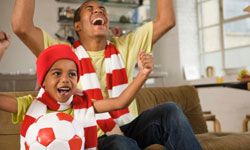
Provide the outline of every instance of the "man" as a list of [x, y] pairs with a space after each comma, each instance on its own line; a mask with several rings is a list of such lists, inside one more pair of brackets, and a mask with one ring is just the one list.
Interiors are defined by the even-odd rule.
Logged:
[[[90, 87], [85, 87], [80, 78], [79, 88], [83, 91], [89, 90], [100, 89], [104, 98], [117, 96], [121, 93], [128, 83], [132, 81], [132, 72], [135, 65], [139, 51], [143, 50], [147, 52], [151, 51], [152, 45], [163, 35], [175, 25], [172, 0], [157, 0], [157, 14], [156, 19], [152, 22], [147, 23], [133, 32], [125, 36], [118, 38], [113, 38], [111, 42], [107, 41], [107, 37], [109, 26], [109, 20], [105, 9], [99, 2], [92, 0], [87, 0], [76, 10], [74, 21], [74, 27], [79, 37], [79, 41], [75, 42], [76, 53], [82, 62], [83, 68], [88, 67], [93, 67], [94, 81], [98, 80], [98, 84], [89, 83]], [[168, 149], [193, 149], [191, 150], [201, 149], [186, 118], [178, 107], [172, 103], [158, 106], [143, 113], [134, 119], [127, 109], [109, 112], [116, 124], [107, 134], [99, 130], [98, 149], [103, 150], [120, 150], [124, 149], [128, 150], [132, 149], [134, 150], [144, 148], [152, 144], [161, 144]], [[34, 25], [33, 20], [35, 0], [16, 0], [15, 6], [12, 19], [12, 26], [14, 31], [18, 36], [32, 51], [37, 57], [41, 50], [51, 45], [61, 43], [52, 38], [44, 31]], [[113, 48], [118, 51], [119, 58], [114, 63], [110, 63], [109, 59], [106, 59], [106, 49]], [[109, 68], [116, 68], [117, 61], [124, 66], [111, 73]], [[130, 111], [136, 114], [136, 108], [135, 103], [130, 107]], [[122, 75], [118, 75], [119, 81], [111, 79], [113, 75], [117, 77], [117, 73]], [[112, 88], [108, 83], [112, 80]], [[85, 76], [80, 77], [84, 79]], [[21, 102], [17, 104], [22, 105]]]

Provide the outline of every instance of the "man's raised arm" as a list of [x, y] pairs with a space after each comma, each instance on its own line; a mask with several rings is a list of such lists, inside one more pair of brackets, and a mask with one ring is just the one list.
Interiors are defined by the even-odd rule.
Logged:
[[175, 26], [175, 18], [173, 4], [172, 0], [157, 0], [157, 9], [156, 7], [157, 12], [155, 20], [153, 22], [153, 35], [152, 42], [154, 43], [167, 32], [173, 27]]
[[12, 16], [12, 28], [14, 32], [24, 43], [26, 45], [30, 48], [34, 55], [35, 54], [37, 56], [39, 55], [42, 49], [44, 49], [43, 36], [42, 30], [34, 25], [33, 21], [35, 6], [35, 0], [16, 0]]

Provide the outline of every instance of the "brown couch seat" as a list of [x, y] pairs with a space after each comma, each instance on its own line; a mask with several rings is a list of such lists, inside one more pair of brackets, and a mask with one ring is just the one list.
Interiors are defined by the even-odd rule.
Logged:
[[220, 132], [222, 133], [209, 133], [197, 134], [196, 136], [200, 142], [204, 150], [250, 150], [250, 133], [232, 133], [228, 132], [226, 133]]

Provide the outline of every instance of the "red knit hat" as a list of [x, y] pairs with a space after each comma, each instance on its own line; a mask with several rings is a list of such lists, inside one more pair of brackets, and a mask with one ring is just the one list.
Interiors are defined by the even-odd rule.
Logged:
[[61, 45], [54, 45], [49, 47], [41, 52], [37, 59], [36, 63], [37, 81], [38, 85], [42, 87], [43, 82], [46, 75], [49, 70], [53, 64], [57, 61], [61, 59], [68, 59], [74, 61], [77, 67], [77, 74], [78, 76], [77, 81], [79, 80], [80, 74], [80, 64], [78, 58], [70, 46], [63, 44], [59, 44]]

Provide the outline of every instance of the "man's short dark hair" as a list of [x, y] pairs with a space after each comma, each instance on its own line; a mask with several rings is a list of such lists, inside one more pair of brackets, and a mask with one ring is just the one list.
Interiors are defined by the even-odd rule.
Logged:
[[87, 0], [84, 2], [75, 10], [74, 15], [73, 23], [75, 24], [76, 22], [80, 21], [80, 15], [83, 4], [84, 5], [89, 2], [94, 1], [98, 1], [96, 0]]

